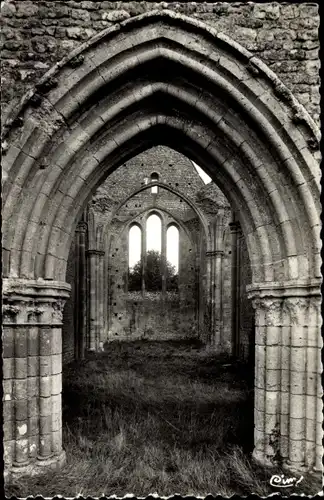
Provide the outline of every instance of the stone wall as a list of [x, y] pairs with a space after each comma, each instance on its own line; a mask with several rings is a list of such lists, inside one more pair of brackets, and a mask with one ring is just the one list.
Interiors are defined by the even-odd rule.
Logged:
[[117, 2], [80, 0], [54, 1], [4, 0], [2, 4], [2, 110], [5, 115], [10, 107], [15, 107], [23, 94], [34, 85], [37, 81], [48, 69], [74, 49], [100, 31], [128, 18], [156, 9], [169, 9], [189, 16], [198, 18], [217, 29], [227, 34], [265, 62], [281, 79], [306, 108], [315, 121], [319, 122], [319, 44], [318, 29], [319, 25], [318, 4], [306, 3], [297, 4], [281, 2], [266, 3], [240, 2], [176, 2]]
[[[114, 240], [114, 244], [109, 253], [111, 261], [109, 304], [107, 338], [111, 340], [127, 338], [132, 339], [140, 337], [161, 339], [194, 336], [198, 334], [197, 327], [197, 286], [196, 252], [188, 235], [180, 226], [179, 237], [179, 288], [178, 293], [171, 293], [167, 291], [164, 298], [161, 292], [145, 292], [144, 296], [139, 292], [127, 292], [128, 254], [128, 225], [119, 238]], [[168, 215], [160, 212], [164, 217], [167, 224], [174, 223], [179, 227], [178, 223]], [[135, 219], [135, 222], [140, 223], [140, 216]]]
[[[105, 221], [110, 240], [110, 246], [106, 250], [110, 269], [107, 338], [112, 339], [145, 337], [154, 338], [167, 338], [197, 335], [198, 272], [196, 258], [198, 248], [195, 243], [196, 233], [200, 231], [200, 224], [196, 214], [183, 198], [159, 186], [157, 194], [152, 194], [150, 187], [127, 200], [128, 195], [140, 188], [153, 172], [158, 173], [160, 182], [189, 197], [192, 202], [197, 203], [197, 193], [204, 190], [204, 183], [195, 169], [191, 161], [175, 151], [163, 146], [157, 146], [133, 158], [113, 173], [97, 191], [91, 203], [91, 208], [101, 222]], [[130, 223], [137, 223], [142, 229], [142, 236], [145, 231], [145, 221], [152, 211], [160, 215], [165, 227], [175, 223], [179, 230], [179, 293], [177, 297], [167, 295], [163, 301], [160, 293], [152, 294], [146, 292], [145, 297], [135, 299], [127, 293], [128, 251], [128, 229]], [[127, 199], [117, 212], [112, 211], [115, 200], [120, 203], [123, 199]]]
[[[164, 146], [157, 146], [149, 149], [133, 158], [111, 173], [105, 182], [97, 189], [89, 205], [96, 213], [96, 220], [103, 224], [114, 222], [123, 222], [143, 211], [154, 206], [163, 210], [172, 209], [172, 215], [185, 221], [195, 217], [194, 213], [183, 200], [179, 201], [179, 197], [168, 191], [160, 189], [160, 194], [152, 197], [149, 189], [133, 195], [145, 185], [145, 179], [150, 179], [152, 173], [158, 173], [160, 181], [167, 187], [173, 189], [191, 199], [194, 203], [200, 203], [197, 196], [200, 191], [205, 192], [205, 185], [189, 159], [174, 150]], [[226, 201], [224, 196], [219, 189], [214, 188], [217, 198]], [[130, 200], [126, 199], [133, 194]]]
[[[215, 183], [205, 184], [189, 159], [167, 147], [157, 146], [133, 158], [112, 173], [98, 189], [87, 206], [92, 214], [94, 227], [89, 230], [95, 233], [99, 226], [104, 228], [105, 237], [100, 247], [105, 250], [105, 261], [104, 332], [105, 341], [141, 338], [180, 338], [202, 334], [208, 294], [206, 276], [206, 258], [207, 244], [202, 224], [195, 212], [181, 196], [159, 186], [158, 194], [152, 194], [150, 187], [132, 196], [134, 192], [143, 187], [153, 172], [159, 173], [159, 181], [187, 197], [200, 210], [207, 224], [212, 224], [219, 210], [225, 210], [224, 254], [222, 264], [222, 315], [223, 321], [222, 348], [230, 354], [232, 347], [232, 241], [229, 229], [230, 214], [228, 202]], [[127, 285], [128, 277], [128, 229], [135, 222], [145, 231], [145, 221], [152, 211], [162, 217], [165, 227], [174, 222], [179, 228], [179, 295], [162, 299], [162, 294], [129, 294]], [[251, 269], [245, 240], [241, 233], [238, 246], [240, 266], [239, 314], [240, 318], [239, 355], [245, 360], [249, 355], [253, 333], [253, 309], [246, 293], [246, 285], [251, 284]], [[64, 341], [64, 362], [73, 358], [74, 327], [72, 314], [74, 298], [73, 293], [65, 308], [63, 337]], [[74, 248], [72, 244], [69, 260], [67, 278], [72, 285], [74, 278]], [[90, 248], [94, 247], [90, 237]]]
[[[213, 183], [205, 184], [189, 159], [166, 146], [157, 146], [133, 158], [113, 172], [97, 190], [87, 207], [92, 215], [89, 231], [95, 234], [99, 227], [104, 228], [102, 234], [106, 236], [99, 247], [105, 251], [105, 260], [104, 335], [105, 340], [116, 340], [141, 337], [162, 338], [196, 336], [199, 332], [199, 323], [202, 327], [208, 297], [206, 274], [206, 259], [207, 243], [202, 224], [193, 208], [181, 197], [184, 196], [200, 210], [207, 225], [212, 223], [220, 209], [228, 211], [223, 223], [228, 224], [230, 220], [230, 212], [228, 202], [217, 186]], [[130, 224], [136, 223], [145, 231], [145, 219], [153, 211], [162, 217], [165, 227], [172, 223], [176, 224], [180, 230], [179, 261], [179, 295], [177, 301], [173, 296], [163, 302], [157, 293], [153, 298], [148, 294], [140, 299], [127, 295], [128, 255], [128, 229]], [[225, 237], [222, 280], [223, 348], [231, 352], [232, 323], [231, 284], [231, 237], [227, 228]], [[131, 197], [132, 194], [143, 187], [153, 172], [159, 173], [159, 180], [166, 188], [159, 186], [158, 194], [151, 194], [151, 186]], [[69, 312], [71, 307], [69, 303], [66, 314], [65, 337], [73, 338], [71, 331], [73, 327]], [[69, 274], [73, 263], [73, 248], [69, 260]], [[90, 248], [94, 248], [95, 236], [89, 239]], [[179, 195], [169, 191], [165, 188], [175, 189]], [[245, 294], [244, 285], [240, 293]]]

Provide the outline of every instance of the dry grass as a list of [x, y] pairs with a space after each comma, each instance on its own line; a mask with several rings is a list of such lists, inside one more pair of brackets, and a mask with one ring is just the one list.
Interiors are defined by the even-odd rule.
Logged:
[[[139, 341], [131, 343], [110, 343], [108, 352], [94, 356], [81, 363], [74, 363], [65, 369], [63, 398], [64, 406], [64, 447], [67, 453], [67, 465], [59, 472], [32, 478], [23, 478], [7, 486], [7, 495], [22, 497], [38, 494], [49, 497], [60, 494], [66, 497], [114, 495], [122, 496], [129, 492], [142, 497], [155, 492], [162, 496], [176, 494], [202, 496], [209, 494], [227, 496], [234, 494], [245, 495], [253, 492], [263, 497], [276, 491], [269, 484], [270, 475], [281, 471], [270, 471], [254, 465], [250, 458], [253, 442], [253, 394], [249, 387], [249, 379], [246, 367], [228, 365], [228, 360], [210, 355], [194, 342], [158, 342]], [[306, 477], [298, 488], [283, 492], [314, 494], [320, 490], [320, 483]]]

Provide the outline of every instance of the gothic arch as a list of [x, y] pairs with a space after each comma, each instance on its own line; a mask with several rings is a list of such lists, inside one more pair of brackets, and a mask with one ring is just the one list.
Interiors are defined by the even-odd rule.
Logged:
[[144, 185], [140, 187], [127, 196], [116, 208], [113, 213], [113, 217], [115, 216], [124, 204], [128, 202], [131, 198], [135, 196], [141, 192], [151, 188], [154, 184], [166, 190], [171, 193], [177, 195], [181, 199], [186, 202], [189, 207], [195, 212], [199, 220], [202, 225], [206, 239], [206, 243], [208, 240], [208, 224], [205, 216], [203, 213], [190, 198], [180, 191], [162, 182], [153, 182], [148, 185]]
[[[4, 247], [10, 252], [11, 264], [7, 276], [64, 280], [67, 250], [78, 216], [91, 193], [110, 171], [150, 143], [158, 141], [156, 131], [160, 131], [161, 142], [172, 142], [172, 136], [183, 138], [182, 153], [199, 160], [225, 193], [232, 204], [241, 214], [241, 223], [248, 242], [255, 282], [319, 276], [318, 251], [319, 216], [316, 204], [318, 193], [318, 169], [300, 126], [292, 126], [291, 119], [302, 114], [307, 135], [311, 140], [318, 131], [303, 107], [299, 106], [289, 92], [261, 62], [222, 34], [217, 34], [199, 22], [167, 12], [141, 15], [105, 31], [53, 68], [38, 85], [38, 89], [55, 76], [59, 85], [48, 92], [39, 109], [35, 112], [26, 98], [22, 134], [11, 128], [8, 136], [12, 145], [6, 157], [8, 178], [4, 190]], [[150, 83], [132, 83], [131, 92], [124, 92], [118, 85], [133, 67], [139, 70], [149, 61], [152, 66], [157, 60], [174, 66], [180, 78], [184, 72], [190, 72], [193, 82], [198, 79], [203, 92], [193, 88], [188, 91], [175, 84], [164, 83], [160, 75], [152, 74]], [[174, 101], [182, 116], [175, 116], [166, 108], [164, 112], [149, 100], [158, 93]], [[108, 85], [112, 90], [109, 96], [100, 100], [100, 110], [89, 109], [91, 97]], [[253, 141], [236, 130], [242, 130], [229, 114], [234, 105]], [[81, 67], [73, 70], [70, 66], [71, 60], [81, 53], [85, 57]], [[216, 88], [226, 100], [227, 108], [217, 100], [211, 104], [209, 95], [215, 96]], [[6, 227], [9, 217], [17, 222], [15, 231]], [[251, 121], [263, 141], [259, 141], [248, 125]], [[199, 124], [191, 124], [187, 114], [199, 117]], [[20, 193], [22, 203], [14, 204], [12, 197]], [[248, 68], [255, 68], [259, 75], [251, 77]], [[116, 105], [107, 107], [111, 96], [115, 96]], [[40, 119], [47, 124], [45, 132], [39, 127]], [[140, 116], [132, 116], [139, 106], [143, 111]], [[271, 145], [277, 159], [270, 154], [267, 142]], [[286, 202], [287, 189], [289, 185], [290, 207]], [[134, 118], [123, 123], [125, 115]], [[84, 105], [88, 114], [81, 113]], [[218, 165], [217, 173], [211, 164]], [[305, 273], [308, 262], [312, 265]], [[264, 214], [258, 209], [263, 205]], [[270, 207], [264, 205], [267, 198]], [[298, 235], [302, 249], [296, 240]]]
[[[285, 344], [288, 348], [290, 365], [298, 374], [298, 359], [292, 346], [303, 347], [308, 359], [303, 376], [306, 381], [312, 367], [318, 371], [321, 367], [308, 343], [307, 336], [311, 336], [314, 348], [319, 348], [320, 246], [319, 155], [311, 149], [318, 148], [319, 132], [313, 121], [287, 88], [261, 61], [225, 35], [196, 20], [167, 11], [154, 11], [117, 24], [95, 36], [53, 67], [24, 98], [20, 108], [6, 123], [4, 137], [10, 147], [3, 159], [3, 245], [4, 291], [9, 323], [13, 313], [12, 302], [17, 299], [19, 287], [24, 287], [22, 294], [34, 301], [39, 293], [51, 299], [41, 322], [49, 324], [49, 313], [55, 329], [59, 330], [62, 302], [55, 302], [58, 296], [66, 297], [66, 263], [75, 227], [90, 196], [109, 174], [128, 159], [156, 144], [164, 144], [182, 153], [201, 166], [220, 187], [237, 213], [246, 239], [253, 273], [253, 282], [250, 292], [255, 297], [257, 338], [257, 380], [273, 380], [272, 391], [267, 387], [256, 387], [255, 456], [266, 463], [276, 455], [271, 436], [288, 401], [293, 409], [305, 395], [292, 392], [290, 384], [270, 376], [287, 368], [275, 348]], [[291, 445], [287, 448], [284, 440], [278, 444], [280, 455], [294, 466], [321, 467], [321, 434], [297, 433], [293, 411], [281, 430]], [[318, 387], [311, 397], [314, 404], [307, 414], [315, 430], [316, 412], [320, 407]], [[285, 340], [282, 325], [290, 325], [292, 337]], [[62, 461], [62, 449], [58, 438], [54, 454]], [[306, 414], [298, 419], [299, 428], [306, 429]], [[25, 316], [20, 314], [17, 321], [25, 325]], [[165, 75], [173, 73], [173, 83], [168, 82]], [[40, 452], [45, 461], [47, 450], [45, 445]], [[272, 399], [273, 390], [281, 396]]]

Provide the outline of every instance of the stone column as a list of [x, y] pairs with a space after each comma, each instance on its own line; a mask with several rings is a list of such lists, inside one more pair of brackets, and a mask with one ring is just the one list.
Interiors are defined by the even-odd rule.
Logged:
[[62, 381], [61, 377], [62, 367], [62, 316], [64, 304], [69, 295], [70, 285], [66, 283], [40, 280], [3, 279], [3, 398], [4, 420], [4, 449], [5, 477], [36, 474], [47, 468], [56, 468], [64, 463], [65, 454], [62, 448], [62, 412], [61, 403]]
[[142, 295], [144, 298], [145, 294], [145, 286], [146, 288], [145, 281], [145, 274], [146, 264], [147, 246], [147, 242], [146, 233], [147, 235], [146, 226], [146, 222], [147, 220], [146, 217], [141, 228], [141, 233], [142, 237], [141, 240], [142, 244], [141, 251], [142, 273]]
[[103, 298], [101, 294], [103, 294], [100, 276], [103, 272], [102, 268], [103, 258], [106, 252], [95, 249], [91, 249], [86, 252], [89, 264], [88, 268], [89, 270], [89, 324], [88, 345], [88, 349], [92, 351], [98, 351], [102, 347], [100, 343], [103, 336], [103, 318], [99, 318], [103, 313], [101, 305]]
[[322, 468], [322, 400], [321, 373], [322, 367], [320, 358], [322, 343], [321, 333], [320, 290], [318, 286], [305, 285], [299, 287], [288, 283], [286, 287], [277, 285], [270, 289], [269, 285], [249, 287], [249, 295], [253, 300], [253, 305], [256, 311], [255, 382], [255, 442], [254, 457], [262, 463], [271, 465], [279, 461], [291, 469], [302, 471]]
[[242, 236], [242, 232], [239, 221], [236, 221], [229, 224], [232, 236], [231, 264], [232, 270], [231, 274], [232, 278], [231, 290], [232, 304], [232, 354], [236, 357], [238, 357], [240, 352], [240, 290], [241, 286], [240, 279], [240, 237]]
[[214, 290], [212, 279], [212, 254], [211, 249], [205, 253], [206, 259], [206, 305], [204, 313], [204, 325], [203, 332], [204, 330], [203, 340], [207, 346], [211, 346], [213, 327], [213, 317], [214, 319], [213, 310], [213, 288]]
[[76, 259], [75, 264], [76, 268], [75, 279], [75, 304], [74, 308], [75, 322], [75, 359], [84, 359], [86, 329], [86, 306], [87, 308], [86, 299], [86, 238], [87, 224], [82, 221], [78, 223], [76, 231]]
[[98, 309], [99, 317], [99, 347], [101, 351], [103, 349], [103, 345], [105, 341], [105, 333], [104, 310], [104, 302], [105, 298], [104, 293], [104, 258], [105, 252], [99, 256], [98, 279], [98, 295], [99, 305]]
[[166, 248], [167, 244], [166, 237], [166, 226], [164, 218], [162, 219], [162, 223], [161, 232], [162, 230], [161, 239], [161, 270], [162, 284], [161, 282], [162, 297], [163, 301], [166, 297], [166, 284], [167, 286], [166, 279]]
[[224, 251], [220, 250], [206, 252], [207, 262], [207, 274], [210, 274], [209, 281], [209, 304], [210, 326], [210, 340], [211, 346], [217, 350], [222, 350], [223, 323], [222, 300], [222, 268]]
[[224, 246], [224, 228], [225, 214], [223, 210], [219, 209], [210, 227], [211, 231], [211, 248], [206, 252], [207, 262], [207, 272], [209, 289], [208, 298], [208, 308], [210, 328], [210, 337], [209, 344], [215, 351], [222, 352], [224, 349], [223, 340], [223, 268]]

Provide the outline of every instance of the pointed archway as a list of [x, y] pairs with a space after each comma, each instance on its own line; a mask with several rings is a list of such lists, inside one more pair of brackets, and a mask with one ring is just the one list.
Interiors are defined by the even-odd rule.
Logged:
[[[77, 222], [91, 194], [110, 173], [129, 158], [155, 144], [163, 144], [179, 151], [203, 167], [223, 191], [237, 213], [247, 242], [253, 277], [249, 293], [256, 309], [256, 366], [255, 457], [267, 464], [278, 456], [295, 468], [321, 467], [321, 435], [320, 348], [320, 218], [318, 153], [312, 149], [318, 147], [319, 133], [312, 120], [291, 93], [263, 63], [226, 36], [193, 19], [166, 11], [153, 12], [120, 23], [100, 33], [51, 69], [25, 98], [4, 129], [9, 148], [4, 159], [5, 182], [3, 192], [4, 328], [4, 361], [9, 365], [15, 355], [14, 373], [9, 373], [4, 393], [6, 400], [15, 400], [18, 406], [36, 404], [40, 422], [38, 426], [29, 426], [30, 413], [16, 411], [15, 418], [6, 423], [5, 444], [7, 469], [14, 473], [64, 461], [61, 440], [61, 364], [60, 357], [62, 308], [69, 288], [65, 281], [68, 253]], [[31, 395], [27, 380], [38, 383], [39, 392]]]

